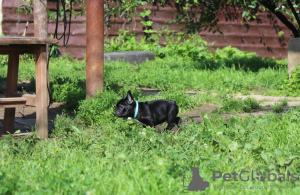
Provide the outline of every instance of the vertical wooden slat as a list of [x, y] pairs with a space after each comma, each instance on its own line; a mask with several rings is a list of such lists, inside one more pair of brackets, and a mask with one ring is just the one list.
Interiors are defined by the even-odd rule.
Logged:
[[[17, 53], [11, 53], [9, 54], [8, 67], [7, 79], [6, 90], [6, 97], [12, 97], [12, 94], [17, 92], [18, 69], [19, 65], [19, 54]], [[14, 133], [14, 128], [15, 112], [15, 108], [5, 108], [4, 121], [4, 131], [7, 132]]]
[[37, 136], [41, 138], [48, 138], [48, 109], [49, 97], [47, 85], [48, 72], [47, 69], [47, 52], [46, 45], [41, 45], [38, 50], [37, 48], [36, 55], [36, 120], [37, 132]]
[[[48, 103], [49, 101], [47, 83], [48, 83], [47, 58], [47, 45], [40, 45], [36, 52], [36, 120], [37, 136], [41, 138], [48, 138]], [[47, 10], [47, 0], [34, 0], [34, 36], [41, 38], [48, 38]]]

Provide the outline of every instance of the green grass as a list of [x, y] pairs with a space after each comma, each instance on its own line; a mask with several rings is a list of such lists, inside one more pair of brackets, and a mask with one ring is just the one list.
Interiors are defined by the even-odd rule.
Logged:
[[[213, 70], [203, 68], [197, 69], [196, 67], [203, 62], [196, 62], [183, 58], [175, 58], [157, 59], [154, 61], [150, 61], [137, 66], [133, 66], [129, 64], [117, 62], [107, 64], [106, 69], [107, 74], [106, 81], [109, 83], [121, 83], [125, 85], [141, 86], [155, 88], [163, 89], [163, 90], [175, 88], [186, 90], [193, 89], [193, 90], [214, 91], [225, 90], [230, 93], [235, 93], [247, 90], [263, 90], [266, 92], [271, 90], [275, 90], [279, 91], [284, 80], [288, 75], [285, 68], [273, 69], [261, 69], [257, 72], [238, 70], [235, 67], [231, 68], [225, 67]], [[124, 75], [124, 77], [120, 77], [119, 75]]]
[[[285, 93], [281, 88], [288, 75], [286, 68], [282, 61], [274, 61], [275, 64], [271, 65], [278, 68], [262, 68], [256, 71], [247, 71], [243, 69], [237, 69], [234, 67], [221, 66], [216, 69], [205, 68], [207, 60], [195, 61], [186, 57], [166, 57], [163, 59], [157, 58], [153, 61], [148, 61], [136, 66], [122, 62], [117, 62], [105, 63], [104, 70], [106, 87], [107, 86], [116, 91], [120, 91], [122, 88], [130, 86], [155, 88], [163, 90], [171, 90], [175, 91], [192, 90], [204, 91], [209, 93], [221, 91], [228, 94], [241, 93], [249, 93], [252, 91], [260, 91], [264, 94], [273, 93], [284, 95]], [[51, 60], [49, 72], [50, 76], [51, 100], [58, 102], [67, 102], [66, 107], [67, 110], [76, 110], [80, 101], [85, 98], [85, 61], [80, 61], [71, 59], [57, 58]], [[23, 90], [28, 92], [35, 91], [35, 69], [33, 60], [29, 60], [20, 62], [19, 78], [19, 82], [29, 81], [28, 86]], [[7, 65], [0, 65], [0, 81], [6, 77]], [[213, 64], [223, 63], [221, 59]]]
[[[227, 94], [241, 93], [249, 94], [255, 91], [264, 94], [287, 94], [282, 88], [288, 75], [286, 68], [286, 60], [263, 59], [229, 48], [210, 55], [196, 55], [199, 48], [193, 49], [189, 53], [177, 51], [174, 44], [159, 53], [163, 59], [157, 57], [155, 61], [149, 61], [135, 66], [122, 62], [105, 63], [105, 92], [99, 92], [92, 98], [85, 100], [85, 61], [60, 58], [51, 60], [50, 69], [51, 96], [53, 101], [66, 101], [66, 110], [75, 112], [72, 116], [66, 114], [58, 115], [55, 120], [55, 127], [50, 132], [50, 137], [47, 141], [34, 138], [26, 138], [14, 139], [10, 136], [0, 139], [0, 194], [181, 194], [184, 188], [181, 173], [186, 171], [187, 176], [191, 176], [191, 167], [199, 167], [201, 177], [210, 184], [206, 191], [197, 193], [208, 194], [296, 194], [300, 192], [299, 182], [259, 181], [240, 182], [218, 180], [213, 182], [213, 171], [229, 173], [254, 170], [259, 171], [286, 174], [287, 169], [299, 177], [299, 145], [300, 109], [296, 108], [288, 112], [272, 113], [256, 118], [252, 116], [240, 117], [233, 115], [227, 121], [222, 117], [221, 113], [250, 112], [260, 107], [257, 101], [249, 98], [244, 100], [227, 97]], [[113, 115], [116, 103], [129, 89], [137, 101], [148, 101], [156, 99], [174, 99], [180, 107], [179, 115], [206, 103], [218, 103], [221, 111], [203, 115], [203, 122], [199, 124], [192, 122], [182, 125], [183, 131], [179, 133], [156, 133], [154, 128], [145, 128], [134, 120], [126, 120], [117, 118]], [[34, 61], [24, 60], [20, 62], [19, 81], [31, 81], [25, 91], [34, 91]], [[137, 87], [146, 87], [162, 89], [159, 94], [151, 96], [143, 96]], [[0, 81], [5, 80], [7, 66], [4, 58], [0, 62]], [[194, 95], [185, 94], [185, 89], [205, 92]], [[246, 187], [257, 186], [265, 189], [239, 189]], [[296, 185], [291, 189], [284, 189], [284, 185]], [[271, 186], [279, 186], [279, 189], [265, 188]], [[170, 56], [174, 50], [178, 57]], [[238, 189], [228, 189], [237, 184]], [[288, 100], [283, 100], [281, 105], [285, 105]], [[227, 186], [227, 189], [220, 189], [220, 186]], [[219, 95], [212, 95], [213, 91]], [[188, 44], [182, 46], [189, 48]]]
[[[49, 140], [41, 141], [29, 138], [22, 138], [17, 140], [10, 138], [6, 138], [0, 141], [1, 150], [0, 173], [0, 194], [8, 194], [12, 193], [21, 194], [88, 194], [181, 194], [183, 190], [181, 172], [192, 167], [199, 167], [200, 174], [204, 180], [211, 183], [205, 194], [241, 193], [248, 194], [255, 193], [268, 194], [279, 193], [290, 194], [299, 192], [298, 181], [295, 189], [236, 190], [232, 189], [221, 190], [216, 187], [222, 185], [236, 185], [236, 182], [212, 181], [212, 171], [220, 171], [224, 173], [240, 172], [244, 170], [265, 171], [269, 170], [273, 173], [286, 173], [287, 168], [291, 173], [298, 173], [299, 169], [299, 115], [300, 110], [296, 109], [281, 115], [269, 114], [263, 117], [255, 118], [250, 116], [245, 118], [232, 117], [228, 122], [220, 117], [205, 115], [203, 123], [199, 125], [192, 123], [184, 126], [184, 130], [179, 134], [155, 133], [152, 128], [143, 129], [141, 125], [134, 122], [128, 122], [121, 119], [117, 119], [100, 124], [91, 128], [86, 128], [81, 122], [62, 115], [56, 119], [56, 127]], [[262, 186], [275, 185], [282, 186], [294, 184], [290, 182], [261, 182], [256, 180], [252, 182], [238, 183], [240, 185], [249, 186], [253, 185]], [[291, 160], [292, 164], [285, 164]], [[187, 174], [192, 174], [189, 170]]]
[[281, 103], [275, 103], [272, 107], [273, 111], [277, 113], [280, 113], [284, 111], [283, 108], [283, 104]]
[[227, 112], [233, 113], [250, 112], [250, 114], [253, 110], [261, 108], [261, 107], [256, 99], [250, 98], [249, 97], [244, 100], [241, 98], [236, 99], [236, 98], [224, 96], [220, 98], [222, 102], [220, 106], [220, 112], [223, 113], [229, 113]]
[[288, 100], [289, 99], [285, 98], [281, 100], [282, 106], [288, 106]]

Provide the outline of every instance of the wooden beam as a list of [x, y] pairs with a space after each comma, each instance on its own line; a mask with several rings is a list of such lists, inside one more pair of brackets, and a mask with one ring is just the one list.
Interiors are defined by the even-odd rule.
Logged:
[[34, 53], [36, 49], [39, 45], [0, 45], [0, 54], [5, 54], [16, 53], [23, 54], [25, 53], [30, 54], [34, 54]]
[[59, 40], [50, 38], [31, 37], [0, 37], [0, 44], [18, 44], [22, 45], [43, 44], [57, 44]]
[[[28, 132], [26, 133], [22, 133], [12, 134], [13, 137], [15, 138], [19, 138], [32, 136], [33, 133], [32, 132]], [[11, 135], [2, 134], [4, 135], [2, 135], [0, 133], [0, 139], [4, 138], [2, 137], [7, 137]]]
[[19, 97], [26, 98], [26, 102], [25, 104], [29, 106], [36, 106], [36, 95], [28, 94], [18, 93], [14, 93], [13, 92], [12, 97]]
[[42, 47], [41, 47], [37, 50], [36, 57], [36, 103], [37, 101], [36, 108], [36, 118], [37, 136], [41, 138], [48, 138], [48, 111], [49, 97], [47, 83], [48, 85], [47, 77], [48, 79], [47, 60], [47, 49], [46, 45]]
[[[13, 53], [9, 55], [8, 64], [7, 82], [6, 87], [6, 97], [12, 97], [12, 94], [16, 92], [17, 92], [18, 69], [19, 65], [19, 54], [17, 53]], [[14, 133], [14, 128], [15, 112], [15, 108], [5, 108], [4, 119], [4, 131], [7, 132]]]
[[26, 98], [18, 97], [13, 97], [9, 98], [0, 98], [0, 108], [13, 108], [25, 105], [27, 100]]

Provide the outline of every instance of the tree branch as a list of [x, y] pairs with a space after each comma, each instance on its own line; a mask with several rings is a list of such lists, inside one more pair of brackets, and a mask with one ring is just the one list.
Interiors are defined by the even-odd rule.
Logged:
[[294, 15], [297, 22], [300, 27], [300, 20], [297, 13], [296, 12], [296, 11], [293, 6], [293, 5], [290, 0], [287, 0], [287, 3], [291, 10], [293, 14]]
[[271, 3], [267, 0], [261, 0], [260, 3], [264, 6], [270, 11], [277, 16], [279, 20], [289, 28], [292, 32], [295, 38], [299, 37], [299, 32], [297, 28], [296, 30], [296, 27], [287, 19], [285, 15], [284, 15], [280, 12], [279, 11], [275, 11], [276, 7], [275, 4]]

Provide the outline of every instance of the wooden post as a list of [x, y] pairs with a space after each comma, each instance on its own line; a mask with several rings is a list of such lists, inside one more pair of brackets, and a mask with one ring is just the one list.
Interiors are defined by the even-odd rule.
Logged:
[[47, 13], [47, 0], [34, 0], [34, 5], [33, 3], [34, 9], [34, 35], [35, 37], [46, 38], [48, 37], [48, 32]]
[[[11, 53], [9, 54], [8, 67], [7, 77], [6, 92], [6, 97], [12, 97], [13, 94], [17, 92], [18, 71], [19, 63], [19, 55], [16, 51], [16, 53]], [[4, 132], [7, 132], [14, 133], [14, 129], [15, 111], [17, 109], [13, 108], [5, 108], [4, 119]]]
[[48, 82], [48, 78], [47, 80], [48, 75], [47, 64], [47, 49], [46, 45], [41, 45], [37, 48], [36, 53], [36, 120], [37, 136], [41, 138], [48, 138], [48, 105], [49, 101], [48, 86], [47, 88]]
[[[36, 120], [37, 136], [43, 138], [48, 138], [48, 105], [49, 101], [48, 92], [48, 85], [47, 87], [48, 82], [47, 57], [47, 45], [39, 45], [39, 46], [36, 52]], [[47, 38], [48, 36], [47, 10], [47, 0], [34, 0], [34, 37]]]
[[300, 38], [293, 38], [288, 41], [288, 64], [289, 80], [292, 76], [292, 71], [297, 67], [295, 66], [300, 65]]
[[103, 90], [103, 68], [104, 46], [104, 0], [87, 0], [86, 5], [87, 14], [86, 15], [86, 96], [89, 97], [96, 93], [97, 90]]

